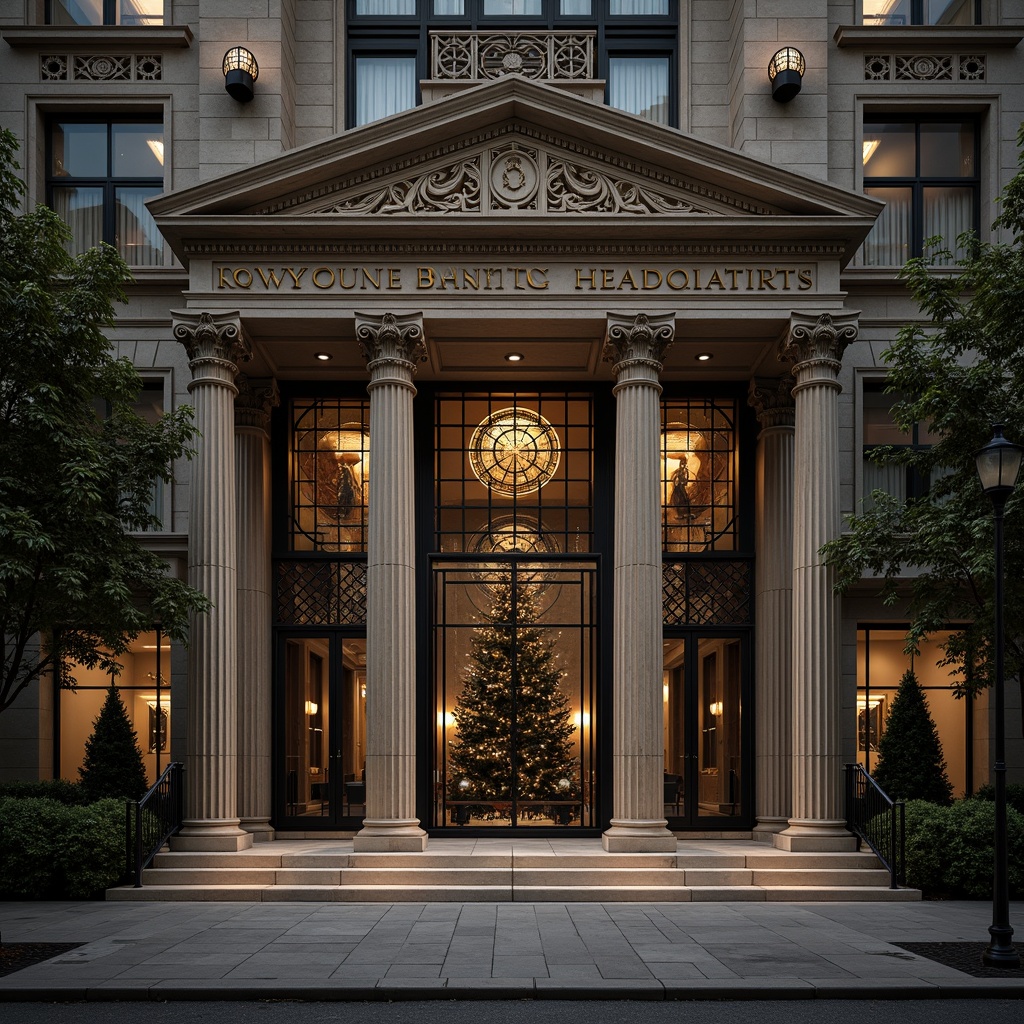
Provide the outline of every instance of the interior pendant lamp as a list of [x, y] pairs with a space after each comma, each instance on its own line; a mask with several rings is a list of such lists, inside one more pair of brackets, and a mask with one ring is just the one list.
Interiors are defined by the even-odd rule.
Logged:
[[799, 49], [790, 46], [781, 49], [775, 53], [768, 65], [768, 75], [772, 88], [772, 98], [781, 103], [788, 102], [799, 93], [806, 68], [805, 58]]
[[222, 69], [225, 79], [225, 89], [232, 98], [243, 104], [251, 101], [254, 96], [254, 85], [259, 73], [259, 68], [255, 57], [247, 48], [236, 46], [228, 50], [223, 58]]

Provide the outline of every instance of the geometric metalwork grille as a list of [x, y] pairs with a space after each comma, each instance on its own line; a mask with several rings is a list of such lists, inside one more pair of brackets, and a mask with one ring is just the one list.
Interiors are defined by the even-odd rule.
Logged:
[[736, 409], [735, 399], [690, 399], [666, 399], [661, 403], [662, 417], [660, 456], [663, 550], [667, 552], [735, 551], [738, 546], [737, 498]]
[[435, 550], [483, 555], [584, 553], [592, 550], [593, 522], [592, 470], [593, 466], [592, 395], [568, 392], [506, 391], [487, 393], [439, 394], [435, 407]]
[[367, 567], [365, 562], [326, 560], [282, 560], [277, 563], [276, 621], [281, 624], [296, 626], [363, 626], [366, 621], [366, 581]]
[[738, 625], [751, 623], [752, 618], [752, 598], [753, 564], [750, 560], [716, 560], [667, 561], [663, 565], [663, 609], [665, 625]]
[[357, 552], [366, 550], [367, 512], [370, 482], [369, 405], [366, 399], [305, 399], [292, 401], [290, 439], [290, 548], [297, 551]]

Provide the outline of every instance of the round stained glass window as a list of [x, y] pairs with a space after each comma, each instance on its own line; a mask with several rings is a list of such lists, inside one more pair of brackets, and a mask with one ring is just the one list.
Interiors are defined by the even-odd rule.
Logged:
[[560, 461], [560, 443], [557, 433], [548, 421], [538, 413], [526, 408], [517, 407], [498, 410], [485, 418], [475, 430], [470, 441], [469, 458], [474, 474], [484, 486], [500, 494], [512, 497], [531, 493], [541, 488], [555, 475]]

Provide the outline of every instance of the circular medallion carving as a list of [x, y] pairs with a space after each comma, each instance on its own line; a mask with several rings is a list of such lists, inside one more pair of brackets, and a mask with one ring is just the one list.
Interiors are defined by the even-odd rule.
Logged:
[[484, 419], [473, 433], [469, 448], [470, 463], [476, 477], [484, 486], [500, 494], [512, 497], [537, 491], [553, 477], [560, 463], [560, 443], [556, 431], [543, 416], [527, 408], [516, 407], [498, 410]]
[[530, 200], [536, 191], [539, 179], [539, 174], [536, 164], [528, 154], [516, 150], [496, 155], [492, 158], [490, 177], [492, 193], [509, 205], [519, 205]]

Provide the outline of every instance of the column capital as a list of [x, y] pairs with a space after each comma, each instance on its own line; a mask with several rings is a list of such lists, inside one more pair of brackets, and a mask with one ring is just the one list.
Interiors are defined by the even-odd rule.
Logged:
[[826, 313], [816, 315], [792, 312], [788, 334], [780, 344], [778, 356], [781, 361], [793, 363], [793, 373], [799, 383], [807, 370], [821, 369], [834, 378], [838, 374], [844, 349], [857, 338], [859, 333], [859, 311], [832, 314]]
[[380, 366], [405, 370], [411, 378], [417, 361], [423, 361], [426, 357], [422, 314], [418, 313], [397, 316], [391, 312], [378, 315], [355, 312], [356, 336], [371, 373]]
[[238, 365], [252, 358], [252, 346], [244, 332], [238, 311], [213, 315], [207, 312], [171, 311], [173, 337], [183, 345], [188, 353], [193, 379], [189, 389], [201, 379], [233, 387], [233, 380], [238, 371]]
[[613, 363], [613, 370], [619, 383], [630, 381], [645, 381], [657, 384], [664, 354], [673, 341], [675, 332], [675, 314], [650, 315], [642, 313], [631, 316], [608, 312], [606, 338], [603, 355], [604, 359]]
[[792, 391], [796, 379], [788, 373], [778, 378], [768, 378], [756, 377], [751, 379], [748, 391], [748, 404], [754, 409], [762, 429], [777, 427], [793, 427], [795, 422], [795, 402]]
[[238, 391], [235, 401], [235, 427], [249, 427], [266, 431], [269, 427], [271, 411], [280, 404], [280, 394], [276, 378], [251, 378], [243, 373], [239, 373], [236, 380]]

